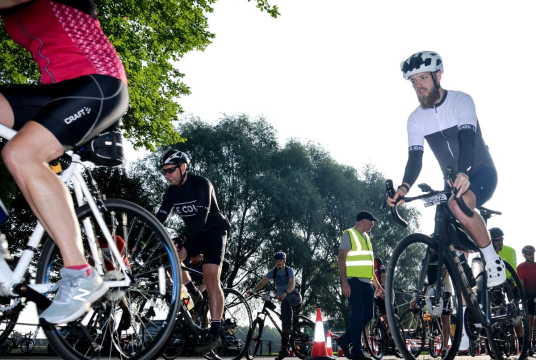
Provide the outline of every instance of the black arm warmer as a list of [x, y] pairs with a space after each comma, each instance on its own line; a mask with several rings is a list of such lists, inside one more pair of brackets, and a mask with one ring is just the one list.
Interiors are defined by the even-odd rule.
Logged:
[[208, 216], [208, 209], [204, 208], [197, 208], [197, 212], [193, 221], [193, 222], [188, 225], [186, 229], [182, 234], [184, 236], [189, 240], [193, 237], [203, 228], [206, 223]]
[[467, 126], [467, 125], [462, 128], [459, 128], [458, 134], [459, 146], [460, 148], [458, 162], [458, 172], [465, 173], [466, 175], [470, 176], [474, 159], [475, 138], [476, 130], [473, 126]]
[[419, 175], [422, 168], [422, 164], [423, 152], [422, 150], [410, 150], [408, 154], [408, 159], [405, 170], [403, 182], [409, 183], [411, 187], [417, 179]]

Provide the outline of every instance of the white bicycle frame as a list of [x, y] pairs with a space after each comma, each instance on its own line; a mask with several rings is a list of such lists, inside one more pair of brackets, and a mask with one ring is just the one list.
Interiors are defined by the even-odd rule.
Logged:
[[[71, 180], [77, 201], [78, 207], [88, 204], [105, 238], [114, 257], [121, 268], [121, 271], [125, 274], [128, 270], [117, 247], [116, 242], [112, 240], [112, 236], [98, 207], [82, 174], [82, 167], [79, 155], [69, 152], [72, 157], [72, 162], [71, 166], [62, 172], [60, 178], [67, 185]], [[24, 277], [45, 232], [43, 226], [38, 222], [14, 270], [12, 270], [4, 258], [0, 255], [0, 296], [19, 297], [21, 296], [13, 291], [14, 286], [24, 281]], [[104, 275], [104, 268], [98, 250], [94, 230], [89, 218], [85, 218], [83, 223], [92, 257], [95, 263], [94, 267], [101, 276]], [[46, 283], [44, 284], [26, 284], [34, 290], [42, 294], [57, 290], [57, 283]], [[16, 131], [0, 123], [0, 136], [5, 139], [9, 140], [16, 135]], [[125, 276], [123, 280], [110, 281], [106, 281], [109, 288], [118, 287], [126, 287], [130, 285], [131, 281], [129, 277]]]

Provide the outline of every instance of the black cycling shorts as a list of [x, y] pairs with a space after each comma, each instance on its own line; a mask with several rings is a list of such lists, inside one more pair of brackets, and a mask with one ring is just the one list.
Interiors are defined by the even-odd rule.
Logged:
[[527, 302], [527, 306], [528, 314], [531, 315], [536, 315], [535, 312], [535, 296], [533, 295], [528, 295], [526, 296]]
[[385, 299], [381, 297], [374, 298], [374, 300], [375, 303], [378, 307], [380, 314], [380, 316], [384, 316], [386, 313]]
[[223, 230], [211, 230], [198, 233], [198, 234], [184, 244], [187, 253], [187, 257], [192, 257], [203, 253], [203, 264], [209, 263], [221, 266], [224, 256], [227, 237], [227, 231]]
[[100, 133], [113, 129], [119, 124], [119, 119], [127, 111], [129, 98], [126, 84], [117, 78], [105, 75], [92, 74], [52, 84], [32, 85], [0, 85], [0, 93], [7, 99], [14, 113], [14, 129], [19, 130], [27, 123], [32, 120], [42, 125], [56, 137], [66, 150], [70, 150], [83, 146]]

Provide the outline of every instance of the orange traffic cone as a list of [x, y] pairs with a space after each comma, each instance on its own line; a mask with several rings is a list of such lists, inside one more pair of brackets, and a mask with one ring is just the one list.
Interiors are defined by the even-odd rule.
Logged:
[[308, 359], [313, 360], [334, 360], [328, 356], [327, 351], [326, 345], [324, 337], [323, 324], [321, 314], [321, 309], [317, 307], [317, 314], [315, 327], [313, 347], [311, 355]]
[[291, 347], [289, 350], [289, 357], [294, 357], [295, 355]]
[[327, 338], [326, 342], [327, 350], [327, 355], [331, 357], [333, 357], [332, 344], [331, 332], [329, 329], [327, 332], [326, 338]]
[[343, 350], [339, 347], [337, 355], [339, 357], [343, 357], [344, 355]]

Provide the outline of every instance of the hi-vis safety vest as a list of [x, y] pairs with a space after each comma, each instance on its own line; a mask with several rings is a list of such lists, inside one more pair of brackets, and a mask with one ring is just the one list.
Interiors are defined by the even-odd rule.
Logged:
[[363, 237], [359, 231], [352, 227], [352, 228], [344, 230], [343, 234], [347, 232], [349, 233], [352, 247], [346, 259], [346, 271], [347, 277], [370, 278], [368, 279], [373, 279], [374, 266], [373, 251], [369, 237], [365, 232]]

